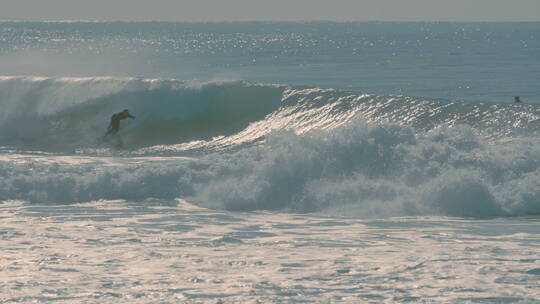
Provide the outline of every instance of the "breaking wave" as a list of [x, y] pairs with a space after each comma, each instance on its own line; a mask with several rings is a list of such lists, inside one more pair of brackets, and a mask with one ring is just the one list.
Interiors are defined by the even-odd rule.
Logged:
[[[291, 212], [327, 212], [361, 216], [443, 215], [447, 216], [484, 217], [540, 214], [540, 142], [537, 137], [540, 109], [533, 105], [511, 105], [438, 100], [398, 96], [373, 95], [318, 88], [303, 88], [240, 82], [196, 84], [170, 80], [94, 78], [72, 79], [26, 78], [7, 77], [0, 80], [2, 111], [0, 115], [0, 145], [6, 147], [0, 156], [0, 201], [17, 200], [39, 203], [70, 203], [116, 199], [136, 200], [185, 198], [201, 206], [238, 211], [255, 210], [279, 210]], [[124, 154], [88, 154], [80, 151], [74, 154], [45, 153], [55, 147], [63, 149], [96, 149], [95, 139], [102, 135], [111, 113], [127, 107], [138, 118], [123, 125], [123, 136], [127, 146]], [[42, 151], [31, 154], [23, 149], [28, 147]], [[186, 151], [203, 151], [182, 158]]]
[[128, 108], [138, 119], [123, 121], [120, 135], [125, 143], [124, 148], [130, 150], [145, 148], [151, 152], [159, 150], [180, 151], [201, 148], [220, 150], [232, 146], [259, 141], [271, 132], [278, 130], [292, 130], [298, 134], [317, 129], [330, 129], [350, 123], [354, 117], [360, 116], [371, 123], [390, 122], [411, 126], [420, 131], [430, 130], [442, 126], [469, 125], [488, 138], [498, 138], [514, 136], [536, 136], [539, 130], [540, 107], [531, 105], [516, 105], [437, 100], [400, 96], [361, 94], [330, 89], [289, 87], [282, 85], [268, 85], [243, 82], [197, 83], [163, 79], [114, 78], [101, 77], [92, 78], [66, 78], [0, 77], [0, 145], [45, 151], [70, 151], [82, 148], [96, 148], [105, 132], [111, 114]]

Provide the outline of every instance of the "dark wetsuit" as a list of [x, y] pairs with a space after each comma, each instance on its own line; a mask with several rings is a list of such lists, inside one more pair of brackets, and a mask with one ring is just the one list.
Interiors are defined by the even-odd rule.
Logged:
[[109, 135], [110, 134], [116, 134], [119, 130], [120, 126], [120, 122], [122, 119], [129, 118], [135, 118], [134, 116], [130, 115], [128, 111], [124, 110], [123, 112], [120, 112], [112, 115], [111, 119], [107, 132], [105, 136]]

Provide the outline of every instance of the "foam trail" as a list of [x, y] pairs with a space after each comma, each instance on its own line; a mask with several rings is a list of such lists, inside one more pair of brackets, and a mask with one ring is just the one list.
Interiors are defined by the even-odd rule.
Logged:
[[425, 134], [417, 134], [411, 127], [382, 123], [376, 125], [357, 122], [337, 128], [332, 131], [316, 130], [299, 135], [289, 131], [273, 133], [267, 137], [266, 145], [248, 147], [232, 153], [212, 153], [195, 159], [151, 158], [116, 160], [116, 164], [108, 165], [100, 157], [78, 165], [51, 164], [35, 157], [11, 161], [0, 161], [0, 200], [24, 200], [32, 202], [66, 203], [105, 199], [127, 199], [139, 201], [150, 198], [169, 198], [184, 197], [197, 204], [213, 208], [233, 210], [279, 210], [301, 212], [343, 213], [360, 216], [442, 215], [451, 216], [481, 217], [540, 214], [539, 190], [540, 170], [540, 142], [523, 139], [510, 142], [489, 143], [469, 127], [442, 128]]

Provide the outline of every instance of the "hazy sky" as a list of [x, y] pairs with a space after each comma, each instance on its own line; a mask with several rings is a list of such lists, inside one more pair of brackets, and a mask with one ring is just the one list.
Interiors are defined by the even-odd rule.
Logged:
[[194, 21], [288, 20], [324, 20], [347, 21], [355, 20], [364, 21], [380, 20], [413, 21], [540, 21], [540, 0], [0, 0], [0, 19], [48, 20], [76, 20], [80, 19], [101, 20], [127, 20]]

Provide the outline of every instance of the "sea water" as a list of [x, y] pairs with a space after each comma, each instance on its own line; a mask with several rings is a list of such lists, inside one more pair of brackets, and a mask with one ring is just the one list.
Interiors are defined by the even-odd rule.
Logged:
[[[540, 23], [199, 23], [3, 22], [0, 31], [0, 303], [289, 303], [293, 302], [350, 303], [538, 303], [540, 298], [540, 88]], [[127, 109], [137, 118], [122, 120], [119, 135], [103, 137], [112, 114]], [[520, 96], [523, 103], [513, 104], [514, 96]]]

